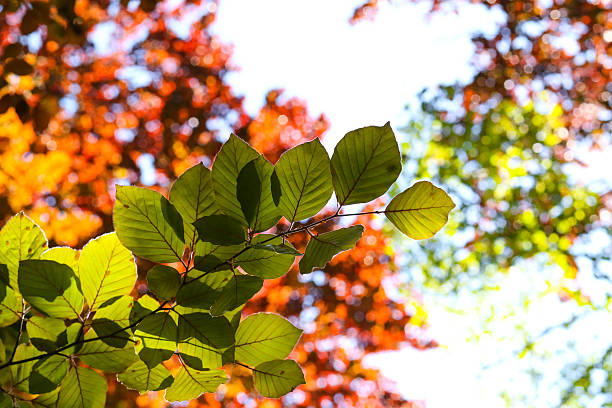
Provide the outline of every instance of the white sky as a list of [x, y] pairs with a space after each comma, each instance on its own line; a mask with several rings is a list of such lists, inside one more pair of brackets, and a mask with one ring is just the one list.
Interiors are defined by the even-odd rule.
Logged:
[[304, 98], [313, 114], [324, 113], [330, 118], [331, 126], [324, 143], [329, 148], [348, 131], [364, 126], [381, 125], [389, 121], [396, 127], [405, 124], [404, 106], [423, 87], [437, 84], [470, 79], [472, 71], [468, 63], [473, 53], [473, 47], [468, 34], [478, 29], [491, 33], [496, 29], [495, 21], [502, 19], [501, 13], [489, 14], [483, 6], [461, 7], [460, 15], [437, 16], [430, 22], [426, 22], [427, 3], [397, 7], [384, 6], [374, 22], [365, 21], [353, 26], [347, 24], [352, 11], [360, 2], [355, 0], [311, 0], [307, 1], [265, 0], [256, 2], [245, 0], [228, 0], [220, 2], [218, 18], [212, 29], [224, 41], [234, 44], [233, 60], [242, 70], [230, 76], [229, 81], [237, 92], [246, 95], [246, 109], [254, 114], [262, 104], [267, 91], [274, 87], [285, 88], [289, 96]]

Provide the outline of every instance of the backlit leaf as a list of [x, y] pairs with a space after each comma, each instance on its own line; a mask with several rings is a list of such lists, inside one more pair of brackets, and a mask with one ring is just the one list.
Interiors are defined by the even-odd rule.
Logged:
[[[274, 166], [266, 160], [264, 156], [259, 156], [258, 158], [248, 163], [242, 170], [240, 174], [247, 173], [252, 177], [243, 179], [242, 185], [239, 176], [237, 193], [243, 195], [241, 202], [245, 201], [251, 204], [252, 217], [249, 220], [249, 227], [255, 232], [259, 232], [267, 230], [277, 224], [281, 216], [279, 209], [273, 199], [271, 180], [272, 173], [274, 172]], [[255, 197], [256, 192], [242, 187], [244, 185], [255, 182], [253, 174], [254, 172], [260, 187], [257, 196]], [[251, 194], [254, 194], [251, 200]]]
[[22, 297], [15, 292], [11, 287], [5, 287], [5, 293], [4, 297], [0, 302], [0, 327], [6, 327], [11, 325], [20, 319], [22, 311]]
[[286, 360], [278, 359], [264, 362], [256, 366], [254, 372], [254, 382], [255, 388], [259, 391], [262, 396], [269, 398], [279, 398], [292, 391], [301, 384], [305, 384], [304, 375], [299, 365], [293, 360]]
[[51, 317], [62, 318], [78, 318], [82, 309], [84, 300], [77, 283], [77, 279], [71, 268], [66, 265], [47, 260], [32, 260], [21, 261], [19, 269], [19, 284], [20, 290], [26, 300], [39, 311]]
[[246, 164], [259, 157], [259, 153], [241, 139], [232, 133], [229, 139], [223, 146], [219, 152], [213, 164], [212, 171], [213, 186], [218, 205], [224, 213], [237, 220], [244, 225], [249, 225], [244, 217], [240, 203], [236, 195], [237, 189], [237, 181], [241, 170]]
[[[10, 372], [12, 385], [21, 391], [25, 392], [29, 392], [29, 382], [33, 367], [36, 363], [36, 360], [30, 361], [10, 366], [9, 370]], [[41, 355], [44, 353], [38, 350], [33, 346], [28, 344], [20, 344], [17, 348], [15, 353], [14, 360], [15, 361], [23, 360]]]
[[317, 214], [329, 200], [333, 191], [330, 167], [330, 160], [328, 154], [317, 137], [311, 141], [297, 146], [283, 153], [275, 166], [275, 171], [280, 184], [281, 194], [278, 207], [283, 216], [291, 222], [309, 218]]
[[178, 372], [172, 385], [166, 390], [165, 399], [170, 402], [177, 401], [184, 401], [194, 399], [206, 392], [215, 392], [218, 386], [227, 382], [227, 376], [223, 370], [196, 370], [183, 366]]
[[163, 265], [156, 265], [147, 272], [147, 279], [149, 291], [155, 294], [160, 300], [169, 300], [175, 297], [178, 290], [181, 284], [181, 279], [177, 270], [169, 266]]
[[145, 362], [150, 369], [161, 363], [169, 359], [173, 354], [177, 347], [177, 326], [175, 320], [167, 313], [159, 312], [143, 319], [136, 327], [134, 334], [137, 341], [136, 349], [141, 360]]
[[232, 310], [245, 303], [257, 293], [263, 287], [263, 280], [257, 277], [248, 275], [236, 275], [226, 284], [221, 293], [210, 309], [211, 316], [219, 316], [223, 314], [227, 311]]
[[194, 225], [198, 233], [199, 239], [203, 241], [218, 245], [232, 245], [241, 243], [246, 240], [246, 231], [244, 226], [238, 221], [227, 215], [217, 214], [215, 215], [205, 216], [195, 221]]
[[[277, 278], [285, 274], [290, 268], [295, 258], [293, 255], [271, 251], [267, 249], [257, 249], [256, 244], [269, 245], [282, 245], [282, 238], [276, 238], [272, 235], [265, 234], [261, 234], [254, 237], [250, 243], [256, 247], [247, 250], [241, 254], [236, 259], [236, 263], [245, 270], [244, 271], [251, 275], [257, 276], [264, 279], [272, 279]], [[290, 246], [289, 242], [283, 245]]]
[[100, 336], [93, 328], [84, 335], [86, 341], [81, 349], [76, 355], [86, 364], [93, 368], [98, 369], [105, 372], [112, 373], [120, 372], [124, 370], [133, 363], [138, 360], [134, 347], [134, 343], [130, 342], [123, 348], [112, 347], [101, 340], [92, 340]]
[[255, 160], [253, 160], [245, 165], [240, 172], [237, 179], [237, 190], [236, 195], [241, 207], [244, 216], [249, 226], [252, 226], [258, 209], [260, 204], [260, 199], [262, 187], [262, 184], [256, 169]]
[[9, 219], [0, 232], [0, 264], [6, 264], [9, 272], [10, 285], [15, 291], [19, 291], [18, 286], [18, 277], [19, 262], [28, 259], [36, 259], [47, 249], [48, 245], [47, 240], [42, 230], [29, 218], [22, 212], [21, 212]]
[[411, 187], [395, 197], [391, 201], [385, 210], [386, 217], [403, 233], [411, 238], [419, 240], [430, 238], [444, 226], [448, 219], [448, 214], [455, 206], [451, 198], [441, 189], [426, 181], [422, 181], [416, 183]]
[[235, 335], [235, 356], [237, 360], [255, 367], [262, 362], [278, 359], [284, 359], [290, 354], [301, 335], [302, 331], [294, 326], [287, 320], [279, 315], [267, 313], [257, 313], [249, 316], [240, 323]]
[[31, 316], [26, 323], [26, 330], [31, 343], [38, 349], [45, 352], [52, 352], [56, 350], [58, 346], [58, 339], [61, 333], [67, 330], [63, 320], [53, 318], [38, 316]]
[[117, 379], [128, 388], [144, 393], [148, 391], [156, 391], [165, 389], [173, 383], [174, 378], [168, 369], [161, 364], [157, 365], [153, 369], [149, 369], [145, 363], [141, 361], [137, 361], [131, 365], [123, 372], [117, 375]]
[[234, 341], [234, 331], [227, 319], [223, 317], [214, 317], [207, 313], [194, 311], [189, 309], [177, 308], [178, 317], [178, 349], [184, 362], [191, 367], [199, 370], [204, 369], [217, 368], [222, 365], [222, 353], [223, 349], [232, 345]]
[[78, 260], [80, 255], [80, 251], [69, 247], [54, 247], [46, 250], [40, 255], [40, 259], [47, 260], [51, 260], [69, 266], [74, 272], [77, 277], [79, 277]]
[[136, 255], [154, 262], [162, 263], [179, 262], [185, 249], [182, 218], [171, 203], [159, 193], [149, 189], [131, 186], [117, 186], [116, 201], [113, 211], [113, 219], [118, 238], [122, 243]]
[[129, 294], [133, 288], [137, 277], [136, 266], [131, 252], [121, 244], [116, 233], [109, 233], [90, 240], [83, 248], [79, 261], [79, 269], [83, 293], [91, 311], [95, 311], [105, 302], [114, 297]]
[[213, 190], [211, 171], [200, 162], [183, 173], [173, 184], [169, 194], [169, 200], [182, 216], [185, 234], [185, 241], [188, 247], [192, 249], [197, 239], [197, 234], [192, 223], [203, 216], [215, 214], [219, 211]]
[[363, 226], [359, 225], [355, 225], [347, 228], [343, 228], [333, 231], [317, 235], [318, 236], [312, 236], [308, 244], [304, 255], [300, 262], [300, 273], [305, 274], [311, 273], [314, 268], [323, 268], [337, 254], [343, 251], [348, 250], [353, 248], [362, 235], [364, 230]]
[[57, 404], [58, 407], [85, 408], [104, 408], [106, 399], [107, 383], [104, 377], [91, 369], [83, 367], [72, 367], [70, 371], [62, 382]]
[[347, 133], [336, 145], [331, 161], [331, 168], [333, 184], [339, 204], [344, 205], [367, 202], [379, 197], [394, 183], [401, 171], [401, 157], [396, 139], [389, 123], [381, 127], [373, 126], [361, 128]]
[[34, 365], [29, 380], [29, 394], [41, 394], [50, 392], [57, 388], [68, 372], [69, 365], [69, 361], [66, 357], [58, 355], [52, 355], [37, 361]]
[[225, 271], [206, 273], [197, 270], [193, 270], [188, 273], [186, 283], [179, 290], [176, 297], [177, 304], [185, 307], [209, 309], [220, 295], [224, 286], [232, 279], [233, 275], [231, 271]]

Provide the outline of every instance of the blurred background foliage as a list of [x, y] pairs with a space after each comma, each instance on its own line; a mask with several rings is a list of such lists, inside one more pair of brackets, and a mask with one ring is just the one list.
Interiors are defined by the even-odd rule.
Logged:
[[[612, 240], [610, 235], [612, 200], [612, 176], [591, 170], [592, 161], [610, 157], [612, 40], [612, 4], [607, 1], [502, 1], [490, 0], [473, 2], [504, 13], [506, 23], [491, 37], [474, 36], [476, 76], [469, 82], [424, 91], [420, 95], [420, 107], [411, 107], [412, 121], [406, 127], [406, 151], [414, 176], [432, 178], [450, 189], [460, 207], [443, 233], [420, 246], [411, 245], [402, 253], [410, 279], [447, 295], [454, 295], [461, 313], [473, 312], [482, 316], [480, 337], [493, 337], [499, 344], [520, 333], [521, 341], [514, 346], [516, 359], [528, 357], [524, 371], [529, 371], [533, 384], [553, 389], [558, 395], [549, 402], [538, 401], [527, 389], [504, 393], [508, 406], [548, 406], [579, 407], [612, 406], [610, 303], [612, 272]], [[551, 293], [573, 307], [567, 319], [552, 315], [553, 307], [539, 312], [538, 335], [528, 328], [529, 318], [517, 319], [520, 313], [536, 315], [537, 304]], [[360, 24], [362, 19], [373, 19], [384, 1], [368, 1], [355, 10], [351, 23]], [[431, 1], [431, 13], [454, 13], [456, 1]], [[503, 287], [510, 286], [514, 279], [519, 279], [514, 307], [508, 310]], [[601, 340], [585, 345], [580, 338], [591, 336]], [[465, 292], [472, 296], [472, 304], [461, 303]], [[594, 315], [599, 323], [582, 324]], [[515, 333], [510, 335], [504, 325], [511, 326]], [[568, 330], [570, 335], [560, 334], [559, 329]], [[562, 355], [560, 366], [554, 361]]]
[[[535, 382], [539, 378], [537, 361], [551, 358], [552, 349], [537, 346], [558, 327], [570, 327], [586, 314], [609, 313], [612, 203], [611, 174], [586, 175], [593, 152], [610, 151], [612, 6], [607, 1], [488, 1], [479, 3], [504, 13], [505, 21], [493, 37], [474, 36], [476, 76], [469, 82], [424, 91], [409, 111], [412, 120], [404, 125], [405, 185], [415, 178], [432, 178], [448, 190], [459, 205], [443, 234], [422, 244], [402, 244], [374, 218], [360, 219], [368, 228], [355, 250], [341, 255], [323, 272], [312, 273], [306, 282], [293, 270], [285, 277], [269, 282], [245, 311], [267, 310], [281, 313], [306, 330], [293, 356], [305, 369], [308, 384], [281, 400], [262, 400], [253, 392], [250, 377], [233, 374], [234, 380], [217, 393], [201, 397], [189, 406], [420, 406], [403, 399], [386, 379], [361, 363], [365, 354], [410, 346], [424, 350], [438, 345], [427, 333], [427, 312], [418, 292], [423, 287], [449, 299], [468, 293], [476, 310], [489, 309], [483, 329], [503, 341], [505, 317], [498, 294], [510, 276], [527, 273], [546, 282], [520, 291], [522, 305], [529, 314], [537, 298], [551, 294], [573, 307], [572, 316], [535, 336], [519, 324], [521, 339], [515, 358], [532, 357]], [[82, 246], [91, 236], [111, 230], [114, 184], [144, 184], [165, 192], [180, 173], [200, 160], [208, 166], [231, 130], [275, 161], [288, 147], [324, 134], [330, 124], [324, 115], [313, 117], [302, 100], [272, 89], [258, 114], [247, 115], [242, 100], [227, 83], [226, 75], [237, 69], [231, 61], [232, 48], [210, 32], [218, 4], [215, 0], [172, 1], [60, 0], [38, 1], [1, 0], [0, 16], [0, 217], [4, 219], [22, 209], [41, 225], [54, 245]], [[570, 355], [558, 373], [559, 405], [571, 407], [612, 406], [612, 336], [607, 335], [608, 347]], [[165, 407], [161, 394], [151, 393], [140, 397], [110, 380], [109, 407]], [[352, 25], [373, 17], [382, 1], [369, 1], [354, 11]], [[454, 13], [456, 1], [431, 1], [431, 13]], [[581, 286], [586, 274], [598, 283], [603, 295], [595, 297]], [[530, 405], [525, 396], [507, 393], [508, 406]], [[112, 32], [113, 43], [98, 43], [96, 32]], [[150, 265], [141, 262], [138, 269], [142, 279]], [[392, 2], [397, 8], [409, 0]], [[302, 236], [293, 243], [300, 249]], [[138, 291], [146, 291], [144, 280]]]

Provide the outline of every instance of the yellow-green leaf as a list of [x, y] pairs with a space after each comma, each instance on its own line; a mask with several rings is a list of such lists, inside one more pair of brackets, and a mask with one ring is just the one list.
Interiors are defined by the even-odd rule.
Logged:
[[106, 399], [107, 383], [104, 377], [91, 369], [83, 367], [73, 367], [61, 383], [61, 388], [58, 399], [57, 407], [84, 408], [104, 408]]
[[172, 385], [166, 390], [165, 399], [170, 402], [191, 400], [198, 397], [205, 392], [215, 392], [218, 386], [227, 382], [227, 376], [223, 370], [206, 370], [202, 371], [183, 366], [178, 372]]
[[117, 375], [117, 379], [128, 388], [144, 393], [148, 391], [156, 391], [165, 389], [173, 383], [174, 378], [168, 369], [161, 364], [158, 365], [151, 369], [142, 361], [136, 361], [123, 372]]
[[409, 237], [418, 240], [430, 238], [446, 224], [450, 212], [455, 206], [451, 198], [441, 189], [426, 181], [418, 182], [394, 198], [385, 209], [385, 215], [400, 231]]
[[262, 396], [269, 398], [279, 398], [292, 391], [301, 384], [305, 384], [304, 374], [298, 364], [293, 360], [272, 360], [260, 364], [255, 367], [254, 374], [254, 380], [255, 388], [260, 392]]
[[80, 315], [84, 301], [83, 296], [78, 286], [77, 279], [72, 269], [66, 265], [48, 260], [37, 260], [31, 259], [20, 262], [18, 280], [20, 290], [27, 302], [41, 312], [51, 317], [62, 318], [76, 318]]
[[40, 227], [22, 212], [21, 212], [9, 219], [0, 232], [0, 264], [5, 264], [8, 268], [10, 280], [10, 285], [15, 291], [19, 291], [18, 286], [18, 277], [19, 262], [28, 259], [36, 259], [47, 249], [48, 245], [46, 237]]
[[266, 361], [285, 358], [290, 354], [301, 335], [302, 331], [294, 326], [287, 320], [279, 315], [268, 313], [257, 313], [249, 316], [240, 323], [235, 335], [235, 355], [236, 359], [244, 363], [254, 366]]
[[114, 297], [129, 294], [132, 290], [137, 277], [136, 266], [131, 252], [121, 244], [116, 233], [108, 233], [91, 240], [83, 248], [79, 261], [80, 279], [83, 293], [91, 311], [95, 311], [105, 302]]

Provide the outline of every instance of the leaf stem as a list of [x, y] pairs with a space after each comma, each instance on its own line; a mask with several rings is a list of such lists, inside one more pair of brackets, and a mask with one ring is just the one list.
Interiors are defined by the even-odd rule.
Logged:
[[[278, 238], [284, 238], [289, 235], [305, 231], [310, 234], [309, 229], [338, 217], [343, 217], [364, 215], [373, 214], [381, 214], [385, 212], [384, 210], [369, 211], [365, 212], [343, 214], [339, 214], [340, 207], [337, 212], [320, 220], [311, 223], [294, 229], [291, 228], [274, 236], [257, 243], [260, 244], [264, 244]], [[186, 280], [186, 274], [181, 287], [190, 283], [198, 280], [221, 267], [225, 265], [232, 265], [235, 259], [242, 254], [254, 246], [247, 246], [226, 260], [216, 265], [208, 271], [206, 271], [201, 275], [190, 280]]]
[[13, 350], [9, 359], [8, 358], [8, 362], [12, 362], [16, 353], [23, 330], [24, 322], [25, 321], [26, 307], [25, 299], [22, 299], [22, 311], [20, 325], [19, 330]]

